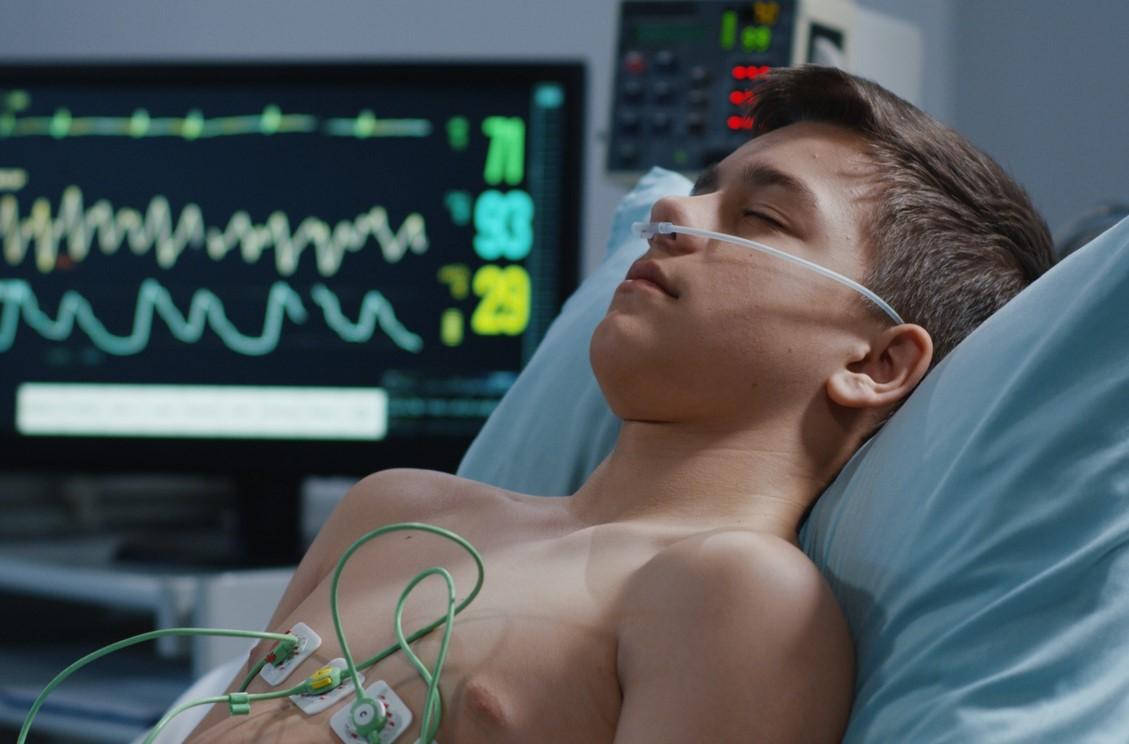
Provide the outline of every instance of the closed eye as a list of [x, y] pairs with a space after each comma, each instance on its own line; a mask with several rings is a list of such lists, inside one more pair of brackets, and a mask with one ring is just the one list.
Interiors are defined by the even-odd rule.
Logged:
[[754, 210], [744, 210], [743, 215], [746, 217], [752, 217], [764, 221], [778, 229], [784, 229], [784, 226], [776, 219], [762, 212]]

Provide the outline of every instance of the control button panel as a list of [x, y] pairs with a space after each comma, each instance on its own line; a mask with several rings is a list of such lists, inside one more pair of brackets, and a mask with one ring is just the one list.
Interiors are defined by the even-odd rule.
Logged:
[[[801, 3], [817, 0], [761, 0], [747, 3], [723, 0], [622, 0], [607, 164], [609, 172], [635, 173], [655, 165], [686, 172], [696, 171], [728, 154], [747, 140], [754, 123], [747, 112], [751, 100], [750, 83], [773, 67], [791, 65], [798, 59], [794, 46]], [[833, 42], [842, 46], [845, 30], [832, 28]]]

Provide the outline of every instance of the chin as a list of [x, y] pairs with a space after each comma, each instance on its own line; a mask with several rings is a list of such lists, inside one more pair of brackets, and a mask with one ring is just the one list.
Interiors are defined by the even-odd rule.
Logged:
[[655, 357], [653, 349], [649, 350], [641, 344], [638, 334], [626, 333], [619, 319], [609, 316], [599, 324], [592, 335], [589, 347], [589, 361], [598, 384], [612, 412], [620, 419], [654, 419], [656, 414], [671, 401], [671, 391], [662, 391], [663, 370], [669, 370], [669, 361], [665, 364]]
[[607, 317], [599, 324], [592, 335], [589, 347], [589, 361], [598, 384], [613, 413], [620, 418], [624, 417], [624, 395], [633, 385], [638, 386], [641, 371], [638, 362], [640, 355], [627, 335], [619, 331], [617, 318]]

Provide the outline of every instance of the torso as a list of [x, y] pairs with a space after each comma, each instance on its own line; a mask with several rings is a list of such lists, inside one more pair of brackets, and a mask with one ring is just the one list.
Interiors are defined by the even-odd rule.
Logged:
[[[555, 500], [524, 496], [435, 475], [434, 487], [460, 490], [460, 504], [421, 521], [458, 532], [479, 550], [485, 563], [485, 583], [477, 599], [456, 618], [441, 682], [443, 722], [434, 739], [441, 744], [504, 744], [508, 742], [612, 742], [622, 697], [617, 674], [617, 604], [631, 576], [656, 554], [688, 534], [612, 526], [579, 528], [568, 524]], [[451, 571], [459, 599], [471, 592], [477, 573], [472, 559], [459, 545], [423, 532], [399, 532], [377, 538], [353, 554], [341, 579], [339, 598], [343, 630], [358, 664], [395, 642], [393, 615], [401, 592], [416, 574], [434, 565]], [[228, 718], [205, 730], [195, 742], [337, 742], [329, 726], [330, 717], [353, 700], [351, 696], [321, 714], [306, 716], [288, 700], [255, 702], [250, 716]], [[271, 630], [283, 631], [300, 621], [314, 629], [323, 639], [322, 647], [283, 683], [293, 686], [341, 652], [330, 615], [330, 575], [326, 575], [296, 610]], [[385, 680], [413, 711], [414, 723], [400, 742], [414, 743], [418, 736], [427, 685], [399, 651], [364, 671], [366, 683]], [[445, 583], [434, 575], [420, 583], [406, 604], [403, 627], [406, 636], [446, 614]], [[358, 514], [355, 534], [317, 549], [327, 552], [329, 569], [357, 536], [387, 522], [375, 502], [369, 514]], [[442, 636], [441, 627], [411, 646], [427, 668], [434, 668]], [[272, 690], [257, 678], [249, 692]]]

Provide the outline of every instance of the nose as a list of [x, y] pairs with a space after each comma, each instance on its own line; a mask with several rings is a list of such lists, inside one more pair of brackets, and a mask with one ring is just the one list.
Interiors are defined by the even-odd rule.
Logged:
[[[708, 217], [707, 203], [709, 197], [704, 196], [667, 196], [659, 199], [653, 204], [650, 215], [651, 222], [669, 222], [673, 224], [714, 229]], [[707, 241], [700, 237], [683, 234], [672, 233], [656, 235], [650, 239], [650, 245], [671, 254], [684, 254], [700, 250], [705, 246]]]

